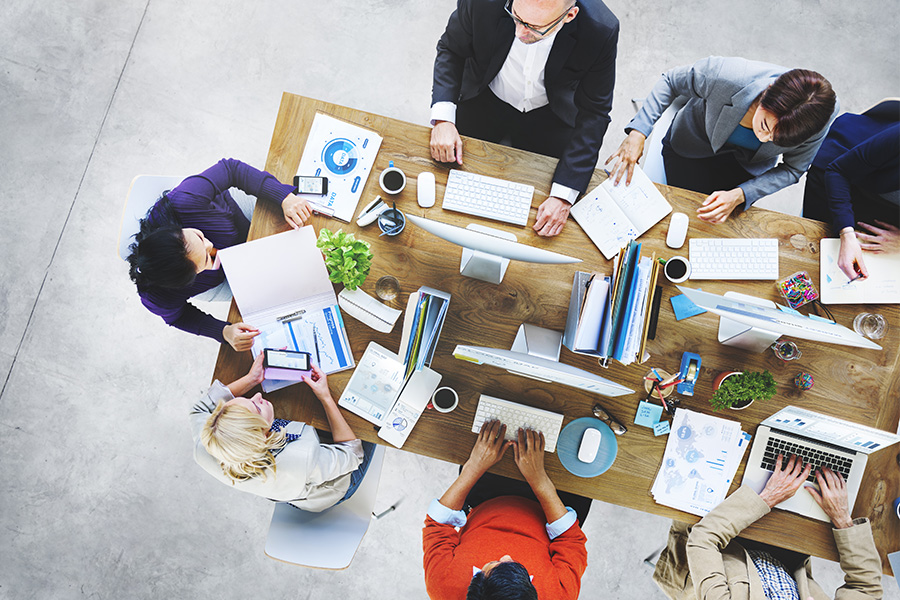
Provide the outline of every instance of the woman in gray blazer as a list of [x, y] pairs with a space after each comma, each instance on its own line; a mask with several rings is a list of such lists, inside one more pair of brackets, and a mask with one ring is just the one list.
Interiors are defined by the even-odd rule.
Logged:
[[676, 115], [663, 141], [663, 154], [668, 184], [709, 194], [697, 211], [699, 218], [712, 223], [723, 223], [739, 204], [747, 209], [758, 199], [797, 182], [811, 163], [838, 109], [838, 102], [830, 83], [817, 72], [799, 69], [788, 70], [784, 67], [738, 58], [708, 57], [693, 64], [674, 68], [663, 74], [637, 114], [625, 129], [628, 135], [618, 150], [606, 162], [619, 159], [611, 173], [618, 184], [624, 173], [629, 184], [634, 166], [642, 154], [645, 139], [664, 110], [679, 96], [687, 97], [687, 103]]

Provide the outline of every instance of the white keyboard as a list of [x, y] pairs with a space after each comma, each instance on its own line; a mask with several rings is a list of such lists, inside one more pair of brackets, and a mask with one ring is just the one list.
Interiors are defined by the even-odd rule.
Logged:
[[481, 394], [472, 429], [473, 434], [480, 432], [482, 425], [485, 421], [498, 420], [507, 426], [505, 440], [516, 440], [518, 429], [530, 429], [542, 432], [545, 438], [545, 452], [555, 452], [556, 443], [562, 424], [564, 415]]
[[778, 239], [730, 239], [706, 238], [706, 239], [689, 239], [689, 258], [691, 265], [691, 280], [777, 280], [779, 275], [778, 246]]
[[454, 169], [450, 171], [442, 203], [444, 209], [523, 226], [527, 224], [535, 187]]

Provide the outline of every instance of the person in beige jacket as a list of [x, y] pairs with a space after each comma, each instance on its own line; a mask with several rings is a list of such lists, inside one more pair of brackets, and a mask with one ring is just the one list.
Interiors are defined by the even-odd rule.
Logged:
[[[747, 540], [736, 539], [741, 531], [769, 512], [773, 507], [794, 495], [807, 479], [812, 467], [792, 455], [784, 469], [779, 455], [775, 471], [760, 494], [744, 485], [693, 526], [675, 521], [670, 530], [668, 542], [657, 563], [653, 578], [668, 597], [677, 600], [765, 600], [771, 598], [826, 600], [828, 596], [812, 578], [809, 557]], [[868, 518], [851, 519], [845, 482], [840, 475], [825, 468], [815, 472], [820, 492], [810, 486], [806, 488], [832, 520], [834, 536], [845, 578], [844, 584], [836, 591], [835, 600], [882, 599], [881, 566]]]

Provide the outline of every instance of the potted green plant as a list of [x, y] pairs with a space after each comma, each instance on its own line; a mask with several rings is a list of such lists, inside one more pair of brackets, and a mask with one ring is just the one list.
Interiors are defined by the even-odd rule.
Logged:
[[355, 290], [366, 278], [370, 270], [373, 257], [368, 242], [356, 240], [352, 233], [344, 233], [341, 229], [334, 233], [326, 228], [322, 228], [317, 239], [317, 247], [322, 250], [325, 257], [325, 263], [329, 273], [329, 277], [332, 282], [341, 283], [349, 290]]
[[717, 411], [723, 408], [731, 408], [737, 410], [744, 409], [756, 400], [764, 401], [773, 397], [778, 390], [773, 375], [768, 371], [763, 372], [726, 372], [719, 375], [714, 382], [714, 394], [710, 401], [713, 407]]

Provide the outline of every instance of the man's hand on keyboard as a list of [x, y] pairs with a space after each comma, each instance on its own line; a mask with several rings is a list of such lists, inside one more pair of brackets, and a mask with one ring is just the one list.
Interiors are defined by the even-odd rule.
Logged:
[[737, 206], [745, 202], [744, 194], [742, 188], [737, 188], [727, 191], [716, 191], [706, 198], [702, 205], [697, 210], [698, 218], [704, 221], [715, 224], [724, 222]]
[[533, 229], [539, 236], [546, 237], [550, 237], [558, 235], [563, 229], [566, 223], [571, 208], [570, 204], [560, 198], [551, 196], [546, 199], [538, 208], [536, 221]]
[[445, 163], [454, 161], [461, 165], [463, 164], [463, 144], [455, 124], [449, 121], [438, 121], [432, 129], [430, 141], [430, 149], [432, 158], [437, 161]]
[[466, 465], [478, 474], [484, 474], [494, 465], [501, 460], [506, 450], [514, 442], [505, 440], [506, 425], [496, 420], [484, 422]]
[[514, 447], [516, 464], [526, 481], [534, 489], [537, 484], [548, 478], [544, 468], [544, 453], [545, 441], [543, 433], [532, 430], [526, 430], [519, 428], [518, 437]]
[[776, 459], [775, 468], [765, 487], [759, 494], [760, 498], [771, 508], [792, 497], [807, 479], [813, 464], [803, 465], [802, 459], [792, 454], [783, 470], [783, 455], [779, 454]]
[[806, 489], [832, 521], [835, 528], [847, 528], [853, 525], [848, 504], [848, 496], [845, 481], [840, 473], [836, 473], [827, 468], [816, 470], [816, 479], [821, 491], [817, 491], [811, 486], [806, 486]]

